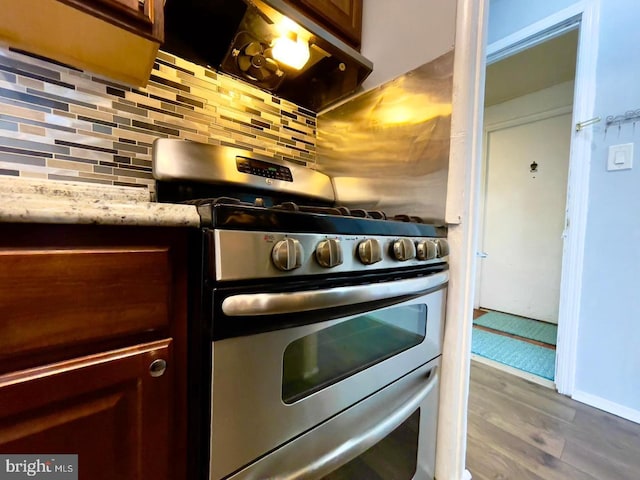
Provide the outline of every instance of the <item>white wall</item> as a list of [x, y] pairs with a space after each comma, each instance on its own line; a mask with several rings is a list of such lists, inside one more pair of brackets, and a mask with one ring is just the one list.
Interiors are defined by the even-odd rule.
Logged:
[[[577, 365], [574, 397], [640, 422], [640, 265], [640, 143], [635, 146], [635, 170], [607, 172], [605, 167], [608, 147], [613, 144], [640, 141], [640, 123], [634, 131], [631, 124], [623, 126], [620, 132], [615, 127], [606, 132], [601, 122], [594, 128], [590, 173], [587, 227], [585, 244], [581, 314], [579, 320]], [[637, 80], [640, 76], [640, 3], [636, 0], [603, 0], [600, 5], [595, 114], [604, 118], [640, 108], [640, 91]], [[520, 0], [492, 0], [490, 6], [490, 39], [499, 40], [502, 33], [515, 31], [521, 19], [539, 20], [538, 2], [527, 2]], [[565, 2], [554, 1], [558, 11], [565, 7]]]
[[401, 0], [397, 1], [381, 0], [366, 0], [363, 9], [362, 54], [374, 63], [373, 71], [363, 84], [363, 88], [367, 90], [426, 63], [453, 49], [455, 36], [456, 2], [452, 0]]

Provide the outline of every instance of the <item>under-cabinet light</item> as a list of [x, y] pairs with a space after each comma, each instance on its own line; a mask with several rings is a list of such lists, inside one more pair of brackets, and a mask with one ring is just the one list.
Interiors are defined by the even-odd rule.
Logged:
[[278, 37], [273, 41], [272, 50], [273, 58], [297, 70], [302, 69], [310, 58], [309, 45], [305, 40], [301, 40], [295, 32], [289, 32], [288, 34]]

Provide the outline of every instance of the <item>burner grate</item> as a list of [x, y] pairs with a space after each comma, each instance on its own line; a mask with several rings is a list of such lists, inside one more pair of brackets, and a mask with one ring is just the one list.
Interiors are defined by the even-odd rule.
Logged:
[[413, 223], [424, 223], [422, 219], [421, 218], [416, 216], [402, 215], [397, 215], [393, 217], [392, 216], [391, 220]]
[[262, 199], [256, 199], [256, 204], [249, 203], [233, 197], [229, 197], [223, 196], [224, 197], [203, 198], [187, 200], [181, 203], [198, 206], [215, 205], [230, 205], [253, 206], [264, 206], [262, 205], [257, 205], [258, 200]]
[[369, 211], [361, 209], [350, 209], [344, 206], [326, 207], [299, 205], [293, 202], [284, 202], [271, 208], [282, 210], [301, 212], [326, 214], [350, 217], [384, 220], [388, 218], [385, 213], [381, 211]]
[[259, 197], [254, 199], [253, 203], [244, 201], [234, 197], [222, 196], [223, 197], [203, 198], [188, 200], [182, 203], [194, 205], [199, 207], [203, 206], [224, 205], [253, 207], [284, 211], [306, 213], [312, 213], [337, 216], [370, 219], [381, 220], [389, 220], [410, 223], [424, 223], [422, 219], [416, 216], [404, 215], [396, 215], [392, 217], [388, 217], [383, 211], [358, 209], [356, 208], [352, 209], [342, 206], [324, 206], [302, 205], [289, 201], [272, 206], [265, 206], [264, 200]]

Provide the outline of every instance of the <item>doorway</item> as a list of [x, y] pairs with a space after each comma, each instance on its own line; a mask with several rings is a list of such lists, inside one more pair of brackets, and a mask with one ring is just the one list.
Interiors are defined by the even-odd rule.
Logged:
[[568, 175], [572, 129], [572, 115], [578, 39], [578, 23], [513, 54], [489, 65], [486, 71], [483, 188], [481, 195], [481, 228], [479, 234], [479, 257], [475, 300], [476, 316], [472, 351], [478, 360], [507, 365], [507, 369], [533, 380], [545, 378], [539, 382], [551, 386], [555, 376], [555, 348], [559, 308]]

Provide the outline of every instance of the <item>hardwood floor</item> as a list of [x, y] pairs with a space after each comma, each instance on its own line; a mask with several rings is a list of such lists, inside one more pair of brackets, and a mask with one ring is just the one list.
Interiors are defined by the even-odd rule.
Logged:
[[640, 425], [634, 423], [574, 401], [552, 390], [491, 367], [472, 361], [468, 421], [467, 467], [475, 480], [635, 480], [640, 478]]

